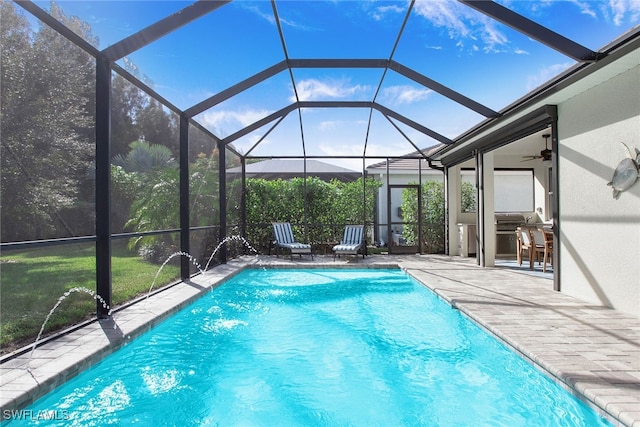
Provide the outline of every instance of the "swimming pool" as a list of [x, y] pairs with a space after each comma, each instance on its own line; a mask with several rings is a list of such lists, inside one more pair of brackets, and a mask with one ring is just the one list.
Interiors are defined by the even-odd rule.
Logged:
[[155, 328], [27, 408], [33, 414], [51, 414], [47, 425], [95, 425], [135, 423], [143, 425], [413, 425], [545, 425], [588, 426], [609, 424], [592, 411], [401, 270], [276, 269], [272, 270], [245, 270]]

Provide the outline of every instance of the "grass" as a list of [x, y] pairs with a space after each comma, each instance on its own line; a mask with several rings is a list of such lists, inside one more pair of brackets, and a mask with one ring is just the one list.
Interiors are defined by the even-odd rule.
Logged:
[[[95, 249], [93, 244], [75, 244], [70, 245], [11, 252], [0, 256], [0, 353], [6, 353], [34, 341], [47, 315], [64, 293], [75, 287], [82, 287], [95, 291], [96, 287], [95, 258]], [[159, 265], [148, 263], [126, 248], [126, 242], [116, 242], [112, 250], [112, 305], [115, 307], [148, 291], [160, 267]], [[49, 320], [45, 332], [50, 333], [95, 316], [96, 302], [91, 295], [83, 292], [72, 292], [59, 306]], [[161, 270], [154, 287], [156, 288], [177, 279], [179, 275], [179, 268], [173, 265], [167, 265]]]

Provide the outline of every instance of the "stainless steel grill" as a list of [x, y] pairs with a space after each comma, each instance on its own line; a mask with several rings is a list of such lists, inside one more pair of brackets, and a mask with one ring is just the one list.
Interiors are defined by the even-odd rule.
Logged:
[[526, 222], [524, 216], [520, 214], [502, 213], [500, 214], [495, 214], [496, 234], [496, 256], [505, 257], [509, 257], [516, 256], [517, 248], [517, 239], [515, 231], [516, 231], [517, 227], [524, 225]]
[[496, 231], [516, 231], [517, 227], [521, 226], [525, 224], [525, 217], [521, 214], [501, 213], [499, 214], [495, 214]]

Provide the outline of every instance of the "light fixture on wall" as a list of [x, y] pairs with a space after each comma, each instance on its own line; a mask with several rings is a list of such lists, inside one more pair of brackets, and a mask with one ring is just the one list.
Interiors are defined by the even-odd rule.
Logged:
[[633, 185], [640, 175], [640, 151], [637, 147], [635, 150], [635, 158], [629, 147], [624, 143], [622, 143], [625, 147], [628, 153], [629, 157], [621, 160], [615, 170], [611, 181], [606, 184], [613, 188], [613, 195], [614, 199], [618, 199], [621, 192], [625, 191]]

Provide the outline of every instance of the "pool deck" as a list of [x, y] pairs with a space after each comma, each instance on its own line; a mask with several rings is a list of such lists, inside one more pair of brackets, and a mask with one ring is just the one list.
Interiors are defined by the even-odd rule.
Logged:
[[113, 320], [94, 322], [38, 345], [35, 349], [9, 359], [3, 358], [0, 367], [0, 405], [4, 420], [10, 410], [21, 409], [167, 317], [227, 278], [248, 266], [349, 267], [385, 267], [398, 266], [423, 283], [455, 307], [500, 338], [541, 370], [545, 371], [559, 384], [580, 398], [616, 425], [640, 427], [640, 318], [581, 301], [553, 290], [551, 277], [536, 276], [506, 268], [479, 268], [472, 259], [432, 255], [382, 255], [355, 259], [351, 257], [334, 261], [332, 257], [316, 256], [313, 261], [307, 258], [244, 257], [222, 265], [114, 313]]

